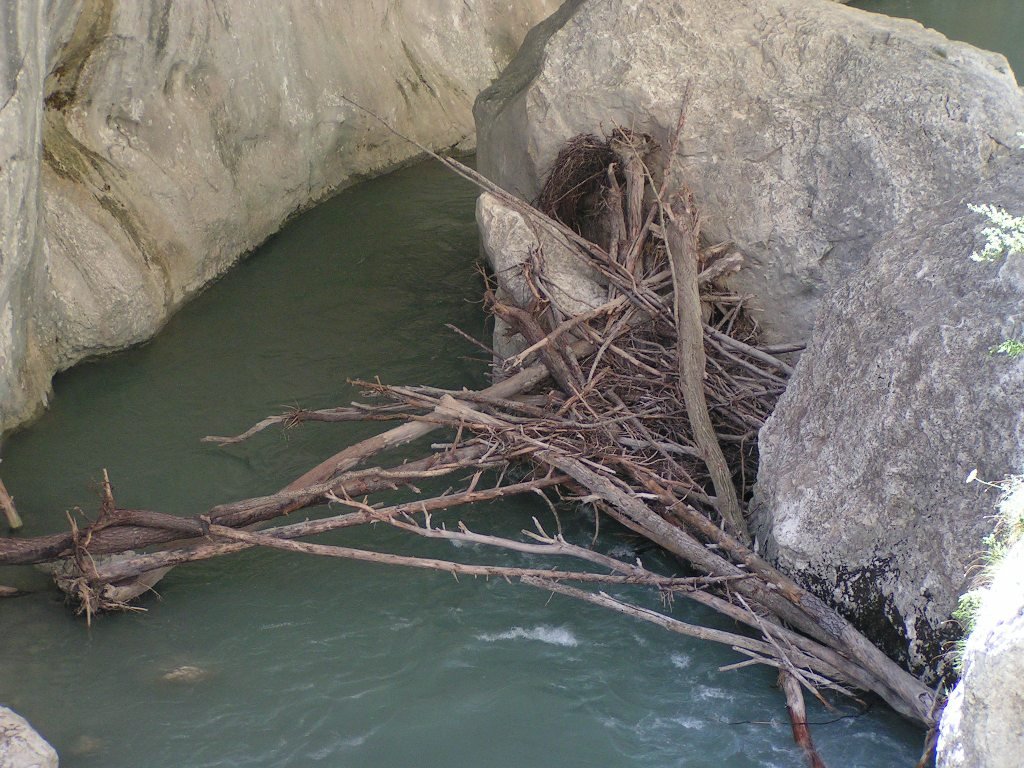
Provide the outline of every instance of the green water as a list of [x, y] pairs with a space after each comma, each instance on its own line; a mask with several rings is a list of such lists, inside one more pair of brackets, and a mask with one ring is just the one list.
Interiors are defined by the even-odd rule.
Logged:
[[949, 37], [1005, 54], [1019, 82], [1024, 74], [1024, 2], [1020, 0], [857, 0], [850, 5], [866, 10], [915, 19]]
[[[0, 581], [35, 589], [29, 596], [0, 601], [0, 700], [27, 716], [56, 747], [66, 768], [171, 768], [211, 766], [532, 766], [802, 766], [770, 671], [716, 672], [718, 666], [739, 660], [734, 653], [670, 635], [662, 630], [519, 586], [260, 550], [176, 569], [159, 586], [160, 598], [145, 601], [146, 613], [100, 616], [90, 628], [71, 615], [40, 574], [0, 569]], [[62, 529], [67, 507], [95, 510], [101, 469], [110, 469], [119, 503], [193, 514], [219, 502], [274, 490], [345, 443], [373, 432], [373, 425], [315, 425], [289, 432], [268, 431], [247, 444], [225, 450], [199, 444], [203, 434], [234, 434], [282, 405], [325, 406], [353, 399], [347, 378], [380, 376], [384, 381], [480, 385], [487, 372], [476, 351], [444, 328], [447, 321], [483, 338], [473, 216], [474, 191], [433, 165], [419, 165], [351, 189], [299, 218], [181, 312], [152, 343], [59, 376], [53, 406], [37, 423], [6, 441], [3, 475], [27, 522], [26, 535]], [[923, 735], [878, 705], [865, 715], [846, 717], [813, 729], [822, 754], [832, 765], [874, 767], [914, 764]], [[489, 562], [526, 563], [524, 556], [492, 554], [419, 539], [388, 529], [352, 529], [326, 540]], [[549, 511], [535, 500], [484, 505], [463, 516], [474, 528], [514, 534], [535, 514], [551, 525]], [[566, 510], [561, 517], [570, 538], [589, 542], [591, 519]], [[167, 682], [162, 675], [182, 665], [201, 667], [207, 676], [196, 682]], [[604, 546], [631, 558], [636, 541], [612, 532]], [[689, 605], [676, 604], [674, 615], [700, 618]], [[838, 717], [812, 705], [812, 721]], [[656, 598], [634, 593], [633, 598], [657, 608]]]

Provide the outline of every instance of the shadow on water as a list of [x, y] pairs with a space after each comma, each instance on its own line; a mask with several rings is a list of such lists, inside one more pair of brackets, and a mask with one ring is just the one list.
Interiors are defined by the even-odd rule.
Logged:
[[[801, 766], [803, 759], [792, 743], [781, 697], [769, 671], [716, 672], [738, 657], [590, 607], [507, 584], [260, 550], [176, 569], [141, 613], [100, 617], [89, 630], [48, 590], [1, 602], [0, 700], [25, 714], [60, 751], [64, 768], [219, 766], [666, 766]], [[476, 387], [487, 371], [474, 349], [444, 328], [446, 321], [484, 338], [473, 214], [474, 190], [432, 164], [414, 166], [349, 190], [297, 219], [181, 312], [152, 343], [61, 375], [51, 411], [5, 445], [4, 476], [33, 534], [64, 528], [67, 507], [96, 508], [95, 484], [104, 466], [111, 471], [119, 503], [186, 513], [223, 501], [274, 490], [342, 445], [374, 431], [374, 425], [315, 425], [284, 434], [274, 429], [229, 450], [201, 445], [203, 434], [234, 434], [282, 405], [325, 406], [352, 400], [351, 377]], [[823, 756], [845, 766], [909, 765], [915, 760], [922, 734], [881, 709], [814, 729]], [[327, 541], [479, 561], [485, 554], [380, 528], [339, 532]], [[548, 508], [527, 499], [484, 505], [465, 514], [472, 527], [514, 534]], [[562, 517], [571, 538], [589, 542], [591, 516], [567, 511]], [[0, 579], [42, 589], [42, 577], [9, 569]], [[632, 557], [630, 538], [613, 534], [606, 545]], [[684, 619], [698, 610], [677, 601], [672, 612]], [[488, 559], [518, 565], [524, 556], [508, 553]], [[637, 594], [635, 599], [657, 608], [657, 597]], [[811, 706], [814, 721], [835, 717]]]

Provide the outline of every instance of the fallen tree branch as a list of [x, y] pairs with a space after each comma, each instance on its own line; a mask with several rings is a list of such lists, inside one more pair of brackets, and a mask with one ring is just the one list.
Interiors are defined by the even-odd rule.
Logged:
[[[565, 479], [558, 475], [495, 488], [462, 492], [375, 509], [359, 503], [361, 511], [261, 530], [261, 535], [284, 539], [294, 539], [318, 535], [332, 531], [377, 522], [386, 522], [394, 517], [425, 512], [429, 513], [464, 505], [504, 498], [558, 485]], [[205, 540], [199, 543], [173, 549], [137, 555], [97, 568], [94, 580], [98, 583], [123, 581], [153, 570], [211, 558], [247, 549], [254, 545], [238, 542], [212, 542]], [[348, 500], [338, 499], [342, 504]]]
[[711, 475], [717, 499], [717, 508], [729, 526], [742, 541], [750, 541], [750, 535], [740, 508], [733, 479], [709, 416], [704, 387], [706, 369], [700, 296], [698, 289], [698, 218], [688, 192], [687, 199], [678, 199], [664, 209], [667, 220], [666, 245], [672, 270], [675, 299], [679, 385], [684, 398], [693, 436]]
[[692, 586], [688, 580], [661, 578], [639, 583], [634, 576], [615, 575], [547, 569], [533, 569], [486, 565], [476, 565], [438, 559], [407, 556], [336, 546], [286, 540], [260, 533], [247, 532], [221, 526], [211, 525], [209, 534], [252, 545], [305, 554], [445, 572], [456, 576], [495, 577], [510, 579], [540, 578], [554, 580], [569, 580], [592, 583], [617, 584], [633, 584], [642, 583], [657, 587]]
[[[119, 510], [98, 529], [90, 533], [89, 551], [93, 554], [118, 553], [183, 539], [195, 538], [205, 534], [201, 517], [206, 516], [218, 524], [233, 527], [243, 527], [267, 521], [325, 501], [328, 492], [358, 496], [394, 488], [419, 479], [447, 474], [472, 466], [478, 467], [488, 449], [482, 445], [472, 445], [446, 453], [433, 455], [389, 469], [373, 468], [352, 473], [320, 484], [215, 506], [203, 515], [181, 518], [138, 510]], [[23, 539], [0, 537], [0, 565], [23, 565], [46, 562], [68, 556], [73, 552], [74, 535], [70, 532]], [[150, 525], [135, 525], [132, 520], [143, 522], [149, 518]], [[504, 464], [503, 458], [492, 465]]]
[[19, 529], [24, 525], [15, 507], [12, 499], [2, 481], [0, 479], [0, 508], [3, 512], [9, 527], [13, 531]]
[[790, 670], [782, 669], [779, 673], [778, 682], [785, 694], [787, 702], [787, 710], [791, 721], [794, 740], [804, 753], [810, 768], [826, 768], [813, 743], [807, 723], [806, 710], [800, 684], [794, 674]]

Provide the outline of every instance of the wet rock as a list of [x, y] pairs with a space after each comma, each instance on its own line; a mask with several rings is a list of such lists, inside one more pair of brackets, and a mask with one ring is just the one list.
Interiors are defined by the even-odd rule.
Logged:
[[948, 621], [994, 526], [993, 496], [980, 485], [963, 482], [974, 468], [982, 478], [999, 480], [1024, 468], [1024, 419], [1019, 396], [1024, 390], [1024, 359], [992, 353], [993, 346], [1024, 333], [1024, 258], [1017, 254], [989, 263], [972, 262], [970, 254], [983, 248], [986, 218], [968, 209], [968, 203], [991, 203], [1024, 214], [1024, 152], [999, 167], [993, 178], [944, 203], [921, 209], [905, 227], [896, 229], [872, 248], [865, 271], [823, 302], [814, 336], [775, 412], [760, 434], [761, 462], [754, 503], [756, 528], [769, 556], [785, 570], [813, 583], [821, 595], [837, 603], [875, 640], [917, 670], [937, 670], [957, 625]]
[[0, 768], [58, 768], [58, 755], [51, 745], [40, 736], [25, 719], [6, 707], [0, 706]]

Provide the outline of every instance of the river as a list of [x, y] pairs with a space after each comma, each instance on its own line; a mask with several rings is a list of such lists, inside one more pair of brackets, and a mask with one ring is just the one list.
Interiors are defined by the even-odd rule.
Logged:
[[[27, 596], [0, 601], [0, 701], [24, 714], [58, 748], [65, 768], [163, 768], [231, 766], [533, 766], [703, 766], [802, 767], [771, 671], [754, 669], [720, 673], [718, 666], [738, 661], [736, 654], [520, 586], [260, 550], [179, 568], [143, 604], [147, 612], [99, 616], [90, 627], [70, 613], [40, 573], [0, 568], [0, 582], [32, 590]], [[192, 514], [218, 502], [273, 491], [344, 444], [373, 432], [373, 425], [309, 425], [290, 431], [269, 430], [246, 444], [222, 450], [198, 442], [204, 434], [232, 434], [284, 406], [318, 407], [349, 402], [357, 393], [346, 380], [379, 376], [383, 381], [478, 386], [487, 378], [482, 355], [443, 326], [449, 322], [482, 339], [487, 333], [479, 302], [472, 188], [428, 162], [351, 188], [294, 220], [239, 266], [185, 307], [151, 343], [60, 375], [49, 412], [4, 443], [3, 478], [17, 499], [29, 535], [63, 529], [66, 509], [96, 510], [101, 469], [109, 468], [119, 504]], [[923, 735], [880, 705], [830, 713], [809, 701], [814, 737], [827, 764], [868, 767], [915, 764]], [[521, 564], [526, 560], [406, 537], [394, 530], [353, 529], [325, 540], [436, 556]], [[462, 516], [475, 528], [515, 534], [535, 515], [550, 524], [550, 511], [536, 500], [484, 504]], [[608, 528], [602, 546], [670, 571], [674, 567], [621, 532]], [[562, 521], [569, 536], [586, 543], [592, 533], [590, 516], [564, 510]], [[672, 615], [723, 624], [692, 606], [676, 603]], [[993, 0], [964, 9], [964, 19], [986, 6], [1014, 5]], [[656, 598], [633, 592], [631, 598], [658, 609]]]

